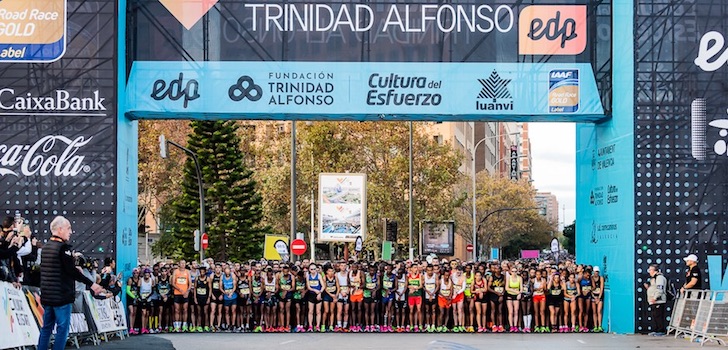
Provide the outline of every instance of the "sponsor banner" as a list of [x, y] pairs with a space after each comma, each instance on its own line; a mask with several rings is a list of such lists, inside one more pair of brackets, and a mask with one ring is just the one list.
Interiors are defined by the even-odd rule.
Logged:
[[[443, 63], [227, 62], [134, 62], [130, 75], [126, 98], [129, 116], [137, 118], [181, 118], [208, 117], [273, 119], [278, 118], [327, 119], [472, 120], [487, 117], [496, 119], [521, 115], [540, 116], [545, 120], [591, 121], [605, 117], [593, 72], [589, 64]], [[582, 72], [574, 78], [572, 72]]]
[[[573, 62], [591, 62], [596, 59], [596, 36], [609, 31], [609, 5], [596, 1], [559, 0], [557, 5], [534, 5], [515, 0], [477, 0], [465, 3], [445, 3], [433, 0], [415, 1], [376, 0], [364, 2], [343, 2], [328, 0], [305, 2], [270, 1], [166, 0], [129, 0], [130, 16], [135, 27], [132, 55], [134, 60], [186, 60], [198, 54], [200, 44], [183, 38], [200, 35], [207, 20], [206, 37], [215, 48], [212, 59], [223, 61], [266, 61], [271, 60], [320, 62], [333, 60], [347, 62], [515, 62], [522, 56], [539, 56], [538, 62], [561, 62], [566, 56]], [[180, 43], [188, 50], [179, 50]]]
[[39, 337], [39, 328], [26, 298], [25, 293], [22, 289], [16, 289], [12, 284], [4, 282], [0, 282], [0, 335], [0, 348], [3, 349], [36, 345]]
[[510, 179], [513, 180], [518, 180], [520, 176], [519, 172], [518, 161], [518, 147], [517, 145], [513, 145], [510, 149]]
[[421, 231], [421, 254], [434, 254], [451, 256], [454, 255], [454, 229], [455, 225], [453, 221], [438, 222], [426, 221], [420, 223]]
[[288, 261], [290, 257], [289, 242], [289, 237], [285, 236], [271, 235], [266, 235], [264, 243], [264, 252], [263, 256], [266, 260], [270, 261], [274, 260], [281, 261]]
[[0, 2], [0, 62], [54, 62], [63, 56], [66, 49], [66, 22], [67, 18], [66, 11], [67, 7], [66, 0], [5, 0]]
[[89, 291], [85, 291], [84, 294], [85, 301], [93, 320], [95, 326], [96, 332], [100, 333], [113, 332], [126, 329], [126, 316], [124, 308], [120, 301], [117, 301], [116, 298], [98, 299], [94, 298]]
[[521, 259], [538, 259], [540, 255], [540, 251], [538, 250], [521, 250]]
[[319, 177], [319, 242], [333, 241], [338, 242], [354, 242], [358, 239], [364, 239], [366, 231], [367, 204], [366, 199], [366, 174], [334, 173], [321, 173]]

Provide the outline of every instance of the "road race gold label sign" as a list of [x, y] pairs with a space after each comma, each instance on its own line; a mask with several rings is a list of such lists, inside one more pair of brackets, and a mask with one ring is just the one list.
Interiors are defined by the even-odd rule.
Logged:
[[52, 62], [62, 57], [65, 51], [66, 33], [66, 0], [0, 0], [0, 62]]

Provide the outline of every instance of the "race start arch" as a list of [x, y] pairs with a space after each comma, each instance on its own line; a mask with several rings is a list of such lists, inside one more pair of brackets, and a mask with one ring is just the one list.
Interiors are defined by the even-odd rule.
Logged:
[[[54, 215], [65, 215], [73, 222], [75, 247], [97, 256], [116, 255], [119, 270], [128, 275], [137, 261], [137, 119], [236, 119], [431, 121], [553, 121], [577, 123], [577, 257], [580, 262], [600, 266], [605, 279], [605, 317], [611, 331], [630, 333], [647, 329], [646, 305], [642, 288], [648, 264], [656, 262], [673, 282], [685, 272], [681, 257], [693, 253], [720, 266], [726, 263], [726, 137], [728, 126], [723, 98], [727, 71], [723, 38], [728, 31], [728, 10], [720, 0], [680, 0], [661, 5], [651, 0], [558, 0], [530, 3], [514, 0], [477, 0], [462, 2], [376, 0], [363, 2], [320, 0], [311, 2], [219, 0], [2, 0], [0, 9], [17, 15], [0, 17], [0, 138], [0, 209], [10, 216], [17, 209], [35, 225], [41, 239], [49, 238], [48, 225]], [[722, 286], [722, 267], [710, 265], [710, 286]]]

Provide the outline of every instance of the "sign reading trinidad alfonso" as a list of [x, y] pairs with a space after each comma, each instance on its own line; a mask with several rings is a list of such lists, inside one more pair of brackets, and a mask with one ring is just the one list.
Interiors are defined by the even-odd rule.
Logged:
[[176, 45], [155, 45], [155, 50], [137, 50], [129, 74], [126, 99], [129, 118], [172, 118], [331, 119], [376, 120], [390, 118], [400, 120], [470, 120], [530, 116], [547, 120], [592, 121], [605, 118], [594, 67], [595, 53], [589, 30], [596, 17], [586, 4], [575, 3], [529, 5], [515, 0], [478, 0], [468, 3], [443, 3], [435, 0], [409, 1], [373, 0], [363, 4], [323, 0], [306, 3], [280, 1], [160, 0], [149, 12], [135, 14], [138, 42], [153, 41], [165, 36], [155, 31], [155, 20], [177, 26], [174, 42], [183, 42], [202, 33], [206, 13], [223, 13], [218, 29], [210, 29], [208, 40], [215, 43], [209, 53], [213, 59], [189, 59], [171, 49]]
[[62, 57], [66, 48], [66, 0], [1, 0], [0, 5], [0, 62], [52, 62]]

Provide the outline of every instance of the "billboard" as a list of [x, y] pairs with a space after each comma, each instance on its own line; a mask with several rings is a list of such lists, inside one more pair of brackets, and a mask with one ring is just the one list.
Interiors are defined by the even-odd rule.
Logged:
[[454, 239], [455, 225], [454, 221], [432, 222], [434, 221], [423, 221], [420, 224], [421, 237], [420, 235], [420, 246], [421, 254], [425, 255], [433, 253], [433, 254], [450, 256], [454, 255]]
[[288, 262], [290, 257], [289, 250], [289, 237], [285, 236], [271, 235], [266, 235], [264, 243], [264, 253], [263, 258], [269, 261], [274, 261], [272, 260]]
[[[70, 220], [75, 233], [71, 238], [74, 248], [88, 256], [105, 257], [116, 252], [116, 193], [117, 163], [116, 120], [117, 116], [116, 41], [117, 8], [115, 1], [104, 2], [79, 0], [59, 1], [3, 0], [0, 4], [0, 26], [0, 56], [11, 46], [13, 50], [24, 50], [24, 56], [11, 60], [0, 57], [0, 184], [0, 214], [11, 216], [18, 209], [41, 241], [50, 238], [49, 224], [56, 215], [63, 215]], [[29, 35], [13, 35], [15, 41], [9, 42], [7, 37], [12, 29]], [[53, 45], [65, 42], [67, 25], [68, 41], [62, 47]], [[29, 61], [44, 61], [53, 63], [30, 64]]]
[[559, 0], [549, 4], [532, 5], [516, 0], [484, 1], [450, 5], [437, 0], [413, 1], [375, 0], [363, 4], [324, 0], [308, 3], [277, 1], [254, 2], [211, 1], [201, 5], [198, 0], [130, 0], [130, 36], [129, 75], [126, 102], [130, 118], [314, 119], [345, 120], [512, 120], [517, 117], [555, 121], [594, 121], [607, 118], [609, 102], [610, 36], [597, 40], [598, 35], [611, 27], [609, 4], [598, 1]]
[[366, 184], [367, 180], [366, 174], [336, 173], [320, 173], [319, 178], [319, 223], [318, 227], [319, 237], [319, 242], [354, 242], [358, 237], [365, 238], [367, 218]]

